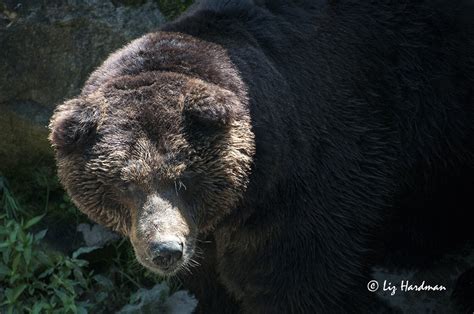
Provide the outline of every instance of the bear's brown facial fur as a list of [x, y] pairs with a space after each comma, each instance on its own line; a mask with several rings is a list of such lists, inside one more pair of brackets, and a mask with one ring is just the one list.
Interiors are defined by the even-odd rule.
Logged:
[[190, 76], [171, 72], [146, 71], [133, 75], [121, 75], [108, 81], [92, 92], [66, 102], [58, 107], [51, 121], [51, 141], [56, 150], [59, 176], [76, 205], [92, 219], [130, 237], [138, 260], [145, 266], [164, 275], [173, 274], [187, 265], [192, 260], [197, 234], [211, 231], [221, 219], [235, 207], [247, 185], [254, 149], [254, 139], [245, 100], [225, 88]]

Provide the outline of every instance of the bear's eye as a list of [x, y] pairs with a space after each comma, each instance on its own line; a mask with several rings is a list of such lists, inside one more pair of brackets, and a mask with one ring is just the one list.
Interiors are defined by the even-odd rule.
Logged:
[[117, 189], [121, 191], [122, 192], [127, 193], [134, 192], [136, 189], [136, 185], [132, 182], [124, 182], [122, 181], [116, 185]]
[[183, 180], [179, 179], [174, 181], [174, 185], [176, 193], [177, 193], [182, 190], [186, 191], [187, 190], [187, 186], [184, 184]]
[[180, 175], [179, 179], [177, 179], [175, 185], [177, 189], [179, 192], [187, 195], [191, 195], [199, 189], [199, 177], [197, 173], [189, 171], [186, 171]]

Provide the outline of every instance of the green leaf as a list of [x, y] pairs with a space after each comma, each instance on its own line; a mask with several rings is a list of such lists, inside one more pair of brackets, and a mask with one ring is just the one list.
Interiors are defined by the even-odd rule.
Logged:
[[48, 287], [47, 288], [47, 284], [41, 281], [36, 281], [31, 284], [31, 288], [33, 291], [36, 290], [42, 290], [46, 291]]
[[67, 296], [63, 291], [55, 289], [55, 292], [56, 294], [60, 299], [63, 304], [67, 302], [68, 301], [68, 297]]
[[30, 295], [34, 295], [33, 294], [35, 291], [36, 290], [34, 285], [30, 284], [28, 287], [28, 292]]
[[10, 244], [12, 244], [16, 241], [17, 237], [17, 233], [18, 231], [16, 228], [16, 230], [11, 233], [10, 232], [9, 240]]
[[41, 273], [38, 277], [40, 279], [44, 278], [50, 275], [54, 272], [54, 268], [49, 268], [47, 269]]
[[42, 310], [44, 306], [44, 302], [40, 301], [41, 302], [35, 302], [35, 303], [32, 309], [31, 313], [33, 314], [37, 314], [41, 313], [41, 309]]
[[93, 278], [99, 285], [107, 289], [107, 290], [111, 290], [113, 287], [113, 282], [108, 278], [102, 275], [98, 274], [99, 275], [95, 275]]
[[73, 313], [77, 313], [77, 308], [74, 302], [71, 302], [68, 307], [69, 310]]
[[15, 246], [15, 250], [18, 252], [23, 252], [24, 250], [23, 244], [21, 243], [19, 243], [19, 244]]
[[23, 292], [27, 287], [27, 284], [23, 284], [21, 285], [16, 287], [12, 290], [10, 295], [9, 300], [11, 303], [15, 302], [18, 298]]
[[100, 247], [98, 246], [92, 246], [90, 247], [82, 247], [77, 250], [72, 254], [72, 258], [76, 259], [76, 258], [82, 254], [89, 253], [95, 250], [100, 249]]
[[84, 267], [88, 265], [88, 261], [84, 260], [83, 260], [78, 259], [74, 261], [75, 265], [75, 266], [80, 267]]
[[35, 234], [34, 238], [36, 242], [37, 242], [43, 239], [45, 236], [48, 230], [49, 229], [44, 229], [40, 231]]
[[87, 280], [86, 280], [82, 271], [82, 269], [78, 268], [77, 268], [73, 270], [74, 277], [79, 284], [83, 287], [86, 288], [87, 286]]
[[10, 260], [11, 248], [9, 247], [4, 251], [2, 252], [3, 256], [2, 255], [3, 261], [4, 264], [9, 264]]
[[12, 272], [12, 273], [8, 281], [11, 287], [12, 286], [16, 283], [16, 282], [21, 280], [21, 278], [20, 274]]
[[26, 242], [26, 234], [27, 233], [23, 232], [24, 231], [20, 229], [18, 233], [19, 237], [19, 239], [22, 243]]
[[21, 259], [21, 255], [19, 254], [17, 254], [13, 260], [12, 265], [12, 271], [15, 272], [16, 272], [17, 269]]
[[98, 292], [95, 296], [96, 302], [99, 302], [100, 303], [106, 300], [109, 295], [108, 294], [108, 293], [101, 291], [102, 292]]
[[27, 284], [23, 284], [20, 286], [16, 287], [13, 291], [13, 299], [15, 302], [27, 287]]
[[7, 301], [4, 302], [4, 304], [9, 304], [13, 302], [12, 299], [13, 301], [13, 289], [9, 288], [7, 288], [4, 290], [4, 294], [7, 300]]
[[75, 292], [74, 287], [74, 282], [70, 280], [66, 279], [63, 282], [63, 287], [72, 294], [76, 293]]
[[45, 254], [45, 252], [43, 251], [38, 251], [37, 253], [36, 251], [35, 257], [39, 263], [43, 264], [47, 266], [53, 266], [52, 257], [49, 255]]
[[6, 266], [7, 265], [1, 264], [0, 265], [0, 276], [3, 275], [7, 275], [11, 273], [11, 269]]
[[32, 248], [31, 247], [27, 247], [24, 252], [23, 255], [24, 258], [27, 265], [29, 265], [31, 261]]
[[36, 224], [44, 217], [44, 215], [40, 215], [40, 216], [33, 217], [32, 219], [28, 220], [24, 226], [24, 229], [27, 229]]
[[77, 309], [77, 314], [86, 314], [88, 313], [85, 307], [81, 306], [78, 306]]

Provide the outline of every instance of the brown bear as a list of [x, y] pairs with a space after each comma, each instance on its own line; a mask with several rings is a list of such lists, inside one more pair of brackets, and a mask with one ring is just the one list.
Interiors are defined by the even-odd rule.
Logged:
[[199, 311], [210, 313], [240, 312], [253, 313], [333, 313], [376, 310], [375, 304], [366, 288], [380, 233], [389, 226], [394, 212], [433, 214], [436, 204], [423, 212], [423, 200], [439, 194], [437, 181], [449, 172], [452, 182], [466, 182], [474, 167], [474, 102], [474, 11], [471, 1], [458, 1], [456, 7], [447, 1], [387, 1], [377, 2], [341, 1], [209, 1], [203, 0], [176, 21], [138, 39], [111, 55], [90, 77], [79, 96], [60, 105], [52, 118], [50, 139], [56, 151], [60, 179], [77, 206], [92, 219], [129, 237], [139, 262], [159, 274], [180, 276], [199, 299]]

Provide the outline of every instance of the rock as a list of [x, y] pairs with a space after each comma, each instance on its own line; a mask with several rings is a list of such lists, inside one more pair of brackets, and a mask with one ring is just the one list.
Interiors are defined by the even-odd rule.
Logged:
[[76, 230], [83, 234], [83, 238], [85, 243], [87, 247], [102, 247], [108, 243], [120, 239], [120, 237], [118, 234], [114, 233], [100, 225], [96, 224], [92, 225], [86, 223], [82, 223], [77, 226]]
[[163, 307], [164, 309], [164, 313], [174, 314], [192, 313], [196, 307], [198, 302], [195, 297], [191, 295], [186, 291], [182, 290], [176, 292], [169, 297], [164, 303]]
[[0, 156], [0, 172], [9, 177], [16, 175], [15, 171], [26, 166], [38, 167], [38, 162], [51, 163], [52, 152], [46, 139], [48, 132], [46, 126], [55, 106], [62, 101], [79, 93], [82, 85], [94, 68], [104, 60], [109, 53], [120, 47], [130, 40], [155, 29], [164, 22], [165, 18], [160, 12], [158, 3], [154, 1], [134, 0], [62, 0], [46, 1], [26, 0], [22, 1], [0, 0]]
[[125, 306], [117, 313], [120, 314], [146, 314], [155, 313], [178, 314], [185, 314], [192, 313], [198, 302], [195, 298], [186, 291], [178, 291], [168, 297], [169, 291], [168, 286], [164, 283], [159, 283], [149, 290], [145, 289], [139, 289], [132, 297], [133, 303]]

